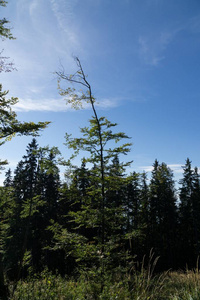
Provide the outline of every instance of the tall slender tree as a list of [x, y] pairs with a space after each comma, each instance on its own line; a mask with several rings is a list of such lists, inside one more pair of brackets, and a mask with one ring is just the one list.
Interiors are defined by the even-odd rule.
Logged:
[[[196, 263], [197, 258], [199, 254], [199, 240], [200, 226], [199, 222], [200, 214], [200, 201], [199, 178], [198, 169], [192, 170], [191, 162], [188, 157], [185, 164], [183, 168], [183, 177], [180, 181], [180, 191], [179, 198], [180, 196], [179, 215], [179, 233], [181, 237], [179, 241], [179, 245], [181, 249], [181, 254], [180, 259], [182, 264], [187, 262], [190, 267], [194, 267]], [[184, 260], [187, 259], [187, 261]]]
[[166, 267], [170, 267], [174, 258], [174, 250], [175, 239], [177, 227], [177, 213], [175, 187], [174, 185], [173, 174], [169, 167], [165, 163], [159, 164], [157, 159], [154, 164], [150, 186], [150, 206], [149, 204], [150, 221], [149, 244], [154, 248], [156, 253], [161, 256], [162, 264]]
[[[89, 193], [93, 197], [93, 201], [90, 205], [90, 209], [94, 206], [93, 214], [94, 218], [89, 223], [91, 224], [95, 222], [95, 226], [99, 226], [100, 240], [98, 244], [101, 248], [99, 252], [103, 258], [105, 254], [105, 245], [109, 238], [106, 236], [108, 227], [108, 212], [106, 204], [106, 195], [108, 187], [106, 186], [107, 182], [107, 167], [110, 160], [114, 158], [115, 155], [121, 153], [125, 154], [129, 151], [130, 143], [125, 144], [121, 146], [113, 148], [106, 148], [110, 141], [118, 142], [123, 139], [129, 137], [123, 133], [113, 133], [112, 129], [117, 125], [110, 122], [104, 117], [98, 117], [95, 105], [95, 99], [92, 93], [91, 87], [83, 70], [80, 60], [76, 57], [75, 59], [78, 69], [76, 73], [72, 75], [66, 75], [64, 71], [56, 72], [58, 76], [58, 84], [60, 95], [64, 96], [69, 104], [76, 109], [82, 107], [86, 101], [86, 103], [90, 103], [93, 113], [93, 117], [90, 121], [90, 127], [81, 128], [82, 138], [75, 139], [71, 139], [69, 135], [66, 135], [66, 140], [68, 147], [73, 149], [76, 154], [80, 151], [85, 151], [90, 153], [90, 157], [86, 161], [96, 165], [93, 169], [93, 182], [95, 178], [95, 189]], [[70, 87], [64, 88], [60, 87], [63, 80], [66, 84], [70, 83], [75, 84], [85, 89], [77, 92], [76, 89]], [[104, 272], [104, 263], [102, 258], [102, 275]]]

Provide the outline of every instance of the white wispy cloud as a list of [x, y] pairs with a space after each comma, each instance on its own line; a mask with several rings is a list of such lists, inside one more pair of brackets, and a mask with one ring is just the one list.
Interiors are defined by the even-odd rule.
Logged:
[[198, 15], [194, 16], [188, 20], [184, 25], [183, 23], [181, 30], [187, 30], [191, 32], [189, 33], [200, 33], [200, 14], [196, 14]]
[[183, 165], [181, 164], [169, 164], [168, 167], [173, 170], [173, 172], [177, 174], [177, 173], [182, 174], [183, 172], [183, 167], [182, 169]]
[[[170, 164], [166, 165], [176, 174], [180, 174], [183, 173], [183, 170], [182, 166], [184, 165], [180, 164]], [[153, 166], [143, 166], [139, 167], [139, 169], [144, 171], [147, 172], [152, 172], [153, 168]]]
[[15, 32], [16, 40], [6, 44], [6, 49], [8, 54], [15, 62], [18, 72], [12, 72], [12, 74], [3, 74], [3, 86], [8, 87], [13, 95], [19, 97], [20, 101], [16, 106], [17, 111], [61, 111], [69, 109], [62, 100], [56, 100], [57, 94], [56, 84], [54, 83], [52, 74], [59, 66], [59, 59], [61, 59], [63, 64], [67, 66], [70, 71], [74, 68], [74, 61], [71, 53], [76, 53], [76, 49], [81, 50], [75, 24], [74, 10], [74, 6], [77, 1], [61, 0], [33, 0], [29, 1], [25, 0], [18, 0], [16, 3], [16, 17]]
[[103, 98], [105, 99], [101, 99], [100, 101], [97, 100], [96, 104], [99, 108], [104, 109], [118, 107], [120, 105], [121, 99], [115, 98]]
[[[27, 69], [33, 68], [37, 70], [35, 66], [37, 64], [42, 68], [45, 64], [50, 70], [52, 65], [58, 64], [58, 59], [64, 57], [65, 62], [69, 65], [72, 60], [72, 53], [76, 52], [76, 49], [81, 50], [81, 46], [79, 42], [79, 36], [77, 32], [78, 25], [75, 17], [74, 8], [77, 0], [70, 1], [68, 0], [35, 0], [29, 1], [23, 0], [19, 0], [21, 5], [17, 4], [18, 14], [17, 32], [16, 34], [18, 38], [16, 41], [21, 40], [21, 46], [23, 42], [26, 53], [22, 54], [23, 60], [27, 58], [28, 62], [25, 65]], [[21, 24], [26, 24], [26, 26], [22, 28]], [[20, 58], [15, 61], [19, 62]], [[24, 18], [24, 22], [20, 21]]]
[[171, 42], [174, 36], [174, 32], [162, 32], [155, 35], [147, 36], [140, 36], [139, 39], [139, 53], [140, 57], [144, 63], [148, 65], [157, 66], [165, 57], [164, 52], [169, 43]]
[[153, 170], [153, 166], [140, 166], [139, 169], [146, 172], [151, 172]]
[[[33, 100], [33, 99], [28, 98], [26, 99], [19, 99], [19, 101], [15, 106], [15, 110], [19, 112], [39, 111], [43, 111], [62, 112], [72, 110], [71, 106], [70, 105], [66, 105], [66, 101], [65, 100], [60, 98], [56, 99], [37, 99]], [[119, 102], [114, 99], [110, 99], [106, 98], [102, 99], [96, 103], [96, 107], [97, 106], [101, 109], [113, 108], [119, 105]], [[89, 104], [84, 104], [83, 107], [85, 109], [91, 109], [91, 105]]]
[[[145, 34], [141, 34], [138, 39], [139, 49], [139, 55], [141, 59], [145, 64], [153, 66], [157, 66], [165, 59], [167, 47], [176, 39], [178, 39], [178, 35], [182, 32], [188, 32], [191, 34], [200, 33], [200, 15], [198, 14], [195, 16], [190, 18], [183, 21], [178, 24], [172, 25], [166, 29], [162, 29], [153, 30]], [[157, 5], [157, 0], [152, 0], [153, 3]]]
[[15, 110], [19, 112], [39, 111], [54, 111], [52, 112], [66, 111], [70, 109], [70, 107], [66, 106], [65, 102], [63, 100], [59, 99], [35, 99], [37, 100], [29, 99], [19, 99], [19, 101], [15, 106]]
[[51, 8], [57, 20], [59, 28], [66, 34], [66, 38], [70, 41], [71, 47], [80, 47], [80, 45], [79, 40], [74, 28], [73, 27], [73, 20], [74, 14], [73, 9], [77, 2], [77, 0], [70, 1], [68, 0], [50, 0], [51, 6]]
[[29, 8], [29, 12], [30, 16], [33, 16], [35, 11], [39, 5], [39, 1], [37, 0], [33, 0], [30, 4]]

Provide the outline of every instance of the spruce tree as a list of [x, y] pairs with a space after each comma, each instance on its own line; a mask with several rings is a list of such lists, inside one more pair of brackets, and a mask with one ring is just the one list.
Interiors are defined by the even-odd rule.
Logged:
[[149, 232], [148, 243], [154, 250], [156, 254], [161, 256], [161, 263], [164, 268], [171, 267], [175, 258], [174, 256], [175, 250], [175, 239], [177, 228], [177, 212], [175, 188], [172, 171], [170, 169], [165, 163], [159, 164], [157, 159], [154, 164], [154, 167], [152, 172], [152, 176], [150, 184], [149, 213], [150, 228]]
[[180, 264], [185, 264], [187, 263], [190, 267], [194, 267], [196, 263], [197, 258], [199, 254], [199, 241], [200, 225], [199, 221], [200, 217], [200, 199], [199, 178], [198, 169], [193, 170], [191, 166], [191, 162], [188, 157], [185, 164], [183, 168], [183, 177], [180, 181], [180, 191], [179, 198], [180, 196], [179, 215], [179, 233], [181, 238], [179, 242], [179, 246], [182, 252], [180, 258]]

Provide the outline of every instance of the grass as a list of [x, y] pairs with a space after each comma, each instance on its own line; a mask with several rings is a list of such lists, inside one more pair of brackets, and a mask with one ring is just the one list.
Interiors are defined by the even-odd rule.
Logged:
[[[93, 300], [129, 300], [186, 300], [200, 300], [200, 274], [198, 267], [194, 270], [190, 270], [174, 272], [166, 272], [159, 275], [154, 275], [154, 269], [157, 262], [157, 257], [155, 260], [151, 252], [146, 267], [144, 258], [138, 269], [138, 264], [133, 268], [129, 274], [122, 275], [119, 272], [113, 275], [105, 275], [103, 289], [102, 286], [102, 277], [95, 272], [91, 272], [87, 274], [83, 274], [76, 280], [72, 278], [63, 278], [58, 275], [53, 275], [46, 271], [38, 276], [33, 276], [24, 281], [19, 281], [13, 297], [9, 298], [12, 300], [26, 300], [30, 299], [53, 300], [80, 300], [84, 299]], [[12, 285], [10, 285], [10, 291], [12, 291]]]
[[171, 300], [199, 300], [200, 298], [200, 274], [198, 269], [192, 270], [194, 271], [187, 270], [184, 272], [181, 271], [177, 272], [173, 272], [169, 273], [169, 276], [167, 285], [168, 289], [168, 293], [171, 294], [169, 298]]

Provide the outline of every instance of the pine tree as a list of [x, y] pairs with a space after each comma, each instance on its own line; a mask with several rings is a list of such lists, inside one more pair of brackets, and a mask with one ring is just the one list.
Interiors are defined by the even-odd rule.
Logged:
[[173, 264], [175, 248], [174, 246], [175, 242], [175, 238], [177, 229], [177, 214], [176, 199], [173, 175], [172, 171], [167, 166], [165, 163], [159, 164], [157, 159], [154, 164], [154, 168], [152, 172], [152, 176], [150, 186], [150, 203], [149, 207], [150, 219], [150, 228], [149, 232], [148, 243], [154, 250], [156, 254], [161, 256], [161, 260], [163, 268], [168, 268]]
[[11, 187], [12, 185], [13, 180], [12, 179], [12, 172], [10, 168], [5, 172], [5, 179], [3, 183], [4, 186], [7, 187]]
[[[50, 252], [45, 248], [49, 245], [52, 235], [46, 230], [52, 220], [57, 221], [59, 197], [59, 191], [60, 185], [59, 172], [56, 157], [60, 152], [55, 148], [49, 149], [48, 147], [39, 149], [36, 141], [34, 138], [27, 148], [26, 153], [18, 164], [14, 174], [13, 182], [11, 186], [12, 190], [12, 200], [15, 206], [12, 219], [10, 222], [10, 234], [12, 237], [7, 241], [4, 259], [9, 270], [8, 276], [13, 280], [18, 279], [22, 274], [26, 274], [27, 268], [31, 268], [35, 271], [39, 271], [46, 265], [51, 268], [52, 264]], [[8, 172], [5, 182], [7, 187], [10, 180], [10, 173]]]
[[140, 174], [135, 172], [133, 172], [133, 174], [129, 176], [128, 180], [127, 189], [127, 201], [126, 199], [127, 205], [127, 231], [136, 230], [138, 229], [139, 216], [140, 208]]
[[149, 187], [147, 183], [147, 175], [144, 171], [141, 175], [140, 192], [141, 206], [140, 223], [144, 230], [144, 232], [146, 228], [147, 230], [147, 226], [149, 223], [149, 211], [150, 207], [149, 194]]
[[147, 183], [147, 173], [143, 172], [140, 177], [140, 214], [139, 218], [141, 238], [140, 241], [141, 245], [141, 249], [140, 251], [141, 255], [145, 255], [150, 251], [151, 247], [149, 244], [150, 225], [150, 195], [149, 186]]
[[179, 215], [179, 233], [181, 237], [179, 243], [182, 253], [180, 257], [180, 264], [188, 263], [190, 267], [194, 267], [196, 263], [197, 258], [199, 254], [199, 239], [200, 225], [199, 221], [200, 217], [200, 198], [199, 179], [199, 175], [196, 167], [194, 171], [191, 166], [191, 161], [187, 158], [185, 166], [183, 168], [184, 172], [183, 173], [183, 177], [180, 181], [180, 185], [181, 183], [179, 198], [180, 196]]
[[33, 240], [32, 242], [34, 246], [35, 251], [33, 251], [33, 263], [36, 269], [37, 270], [41, 270], [45, 265], [51, 270], [56, 270], [56, 262], [58, 258], [54, 255], [48, 250], [48, 246], [50, 245], [52, 237], [52, 233], [46, 229], [52, 222], [56, 222], [59, 217], [59, 203], [60, 197], [59, 193], [60, 185], [60, 179], [57, 156], [60, 155], [59, 150], [55, 147], [52, 148], [46, 147], [39, 149], [39, 158], [37, 172], [37, 179], [36, 194], [40, 197], [42, 205], [38, 208], [38, 212], [35, 214], [34, 227], [34, 233], [32, 236]]
[[14, 219], [16, 207], [15, 203], [13, 199], [13, 190], [11, 182], [12, 182], [11, 176], [11, 172], [9, 170], [6, 174], [5, 182], [5, 186], [4, 187], [0, 187], [0, 278], [1, 282], [0, 293], [0, 298], [5, 300], [8, 295], [8, 291], [4, 283], [5, 266], [8, 267], [9, 263], [8, 265], [6, 259], [7, 251], [7, 245], [12, 237], [12, 233], [11, 230], [12, 226], [14, 223]]
[[141, 194], [140, 185], [140, 174], [135, 172], [134, 172], [128, 176], [126, 180], [125, 191], [124, 203], [125, 211], [124, 210], [125, 216], [125, 230], [127, 241], [127, 248], [131, 254], [132, 256], [137, 255], [141, 252], [141, 225], [140, 221], [141, 207], [141, 201], [140, 192]]
[[191, 197], [192, 203], [192, 213], [193, 219], [194, 237], [195, 256], [195, 258], [199, 256], [200, 252], [200, 239], [199, 241], [200, 235], [200, 179], [197, 167], [194, 168], [193, 181], [193, 188]]
[[36, 185], [37, 163], [38, 158], [37, 155], [37, 150], [38, 146], [36, 141], [34, 138], [27, 148], [27, 155], [24, 156], [22, 161], [20, 161], [15, 171], [15, 175], [13, 181], [13, 191], [16, 208], [14, 220], [14, 223], [11, 229], [13, 237], [10, 241], [8, 245], [8, 258], [10, 255], [10, 263], [13, 263], [12, 268], [10, 265], [11, 275], [15, 278], [19, 278], [21, 275], [22, 266], [25, 253], [26, 252], [29, 239], [31, 224], [31, 219], [33, 214], [36, 209], [35, 189]]

